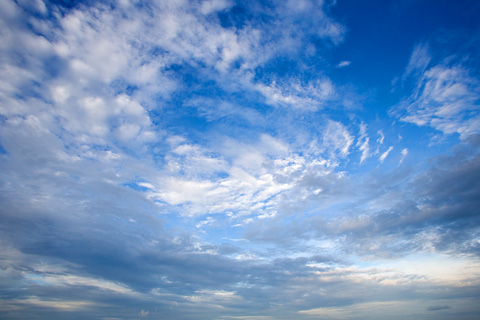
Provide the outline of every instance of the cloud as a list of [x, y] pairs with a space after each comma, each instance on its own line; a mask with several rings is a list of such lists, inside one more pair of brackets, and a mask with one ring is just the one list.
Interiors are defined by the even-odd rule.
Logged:
[[385, 136], [382, 130], [378, 130], [377, 133], [379, 136], [380, 137], [376, 139], [377, 147], [374, 154], [376, 155], [377, 154], [380, 152], [380, 146], [383, 145], [385, 138]]
[[421, 75], [425, 71], [431, 60], [430, 49], [428, 43], [420, 43], [414, 48], [402, 79], [405, 81], [406, 78], [410, 76], [417, 76]]
[[216, 12], [224, 10], [232, 6], [232, 3], [229, 1], [217, 0], [214, 0], [210, 1], [206, 1], [201, 4], [200, 11], [202, 14], [207, 15]]
[[333, 153], [338, 151], [340, 155], [344, 157], [348, 155], [350, 148], [353, 143], [354, 139], [350, 134], [347, 129], [340, 123], [335, 121], [329, 120], [323, 135], [323, 142], [322, 146], [327, 147]]
[[380, 129], [378, 132], [379, 137], [380, 136], [377, 140], [377, 143], [381, 145], [382, 144], [384, 143], [385, 136], [383, 132]]
[[149, 313], [149, 311], [146, 311], [142, 309], [139, 313], [140, 316], [143, 317], [148, 317]]
[[446, 62], [432, 65], [430, 56], [428, 52], [428, 44], [416, 46], [413, 52], [405, 73], [406, 77], [412, 74], [415, 78], [415, 86], [411, 94], [392, 109], [392, 114], [396, 115], [401, 121], [413, 123], [419, 126], [429, 126], [446, 134], [458, 133], [462, 139], [466, 139], [470, 135], [478, 133], [479, 113], [480, 108], [478, 103], [480, 99], [478, 92], [480, 82], [462, 63]]
[[423, 314], [422, 305], [415, 302], [397, 301], [381, 301], [383, 302], [369, 303], [358, 303], [351, 306], [345, 306], [320, 308], [308, 310], [303, 310], [298, 313], [302, 314], [306, 314], [311, 316], [322, 317], [330, 319], [342, 319], [367, 316], [379, 319], [387, 313], [392, 313], [391, 317], [394, 319], [400, 319], [407, 316], [413, 312], [417, 314]]
[[452, 308], [449, 306], [444, 305], [442, 306], [430, 306], [426, 309], [429, 311], [433, 311], [446, 310]]
[[383, 163], [384, 161], [392, 150], [393, 150], [393, 146], [390, 146], [387, 151], [386, 151], [383, 153], [382, 154], [379, 158], [380, 163]]
[[247, 107], [243, 107], [231, 101], [215, 98], [198, 97], [190, 100], [185, 103], [186, 106], [193, 107], [197, 109], [200, 115], [204, 117], [209, 121], [217, 121], [226, 119], [239, 122], [239, 119], [243, 119], [250, 123], [258, 123], [262, 117], [260, 113], [253, 109]]
[[[368, 318], [367, 309], [415, 311], [422, 315], [436, 306], [451, 306], [450, 313], [460, 309], [477, 315], [478, 307], [469, 302], [478, 296], [478, 241], [479, 174], [478, 137], [474, 134], [476, 78], [463, 63], [432, 63], [429, 46], [416, 46], [405, 79], [420, 77], [418, 96], [408, 95], [408, 112], [402, 115], [447, 132], [446, 121], [468, 114], [450, 129], [462, 133], [462, 140], [451, 150], [439, 149], [437, 157], [421, 154], [418, 166], [382, 166], [370, 171], [364, 166], [348, 166], [359, 153], [362, 165], [372, 155], [369, 131], [378, 132], [377, 147], [384, 145], [386, 127], [380, 118], [366, 124], [357, 110], [344, 108], [345, 89], [334, 77], [328, 52], [343, 42], [347, 29], [335, 20], [330, 10], [335, 1], [240, 2], [228, 1], [179, 1], [33, 2], [8, 0], [0, 3], [0, 144], [0, 285], [1, 289], [0, 318], [68, 319], [77, 317], [122, 319], [149, 318], [194, 319], [291, 319], [323, 315], [334, 317], [358, 315]], [[420, 156], [406, 138], [399, 161]], [[432, 116], [434, 102], [441, 105], [461, 101], [457, 107]], [[383, 163], [393, 146], [378, 157]], [[391, 124], [388, 136], [398, 128]], [[351, 129], [360, 123], [357, 135]]]
[[399, 162], [399, 164], [401, 164], [408, 154], [408, 148], [404, 148], [401, 152], [402, 156]]
[[342, 61], [338, 63], [336, 67], [339, 68], [343, 68], [349, 66], [351, 63], [351, 61]]
[[[290, 243], [303, 243], [305, 251], [311, 250], [304, 240], [312, 241], [312, 246], [326, 250], [342, 248], [348, 252], [375, 257], [401, 257], [410, 252], [441, 252], [448, 254], [455, 252], [475, 256], [479, 253], [475, 235], [478, 231], [476, 213], [478, 186], [475, 179], [478, 174], [478, 155], [473, 146], [477, 143], [473, 140], [454, 151], [453, 156], [440, 156], [431, 160], [431, 166], [425, 172], [416, 172], [410, 168], [399, 169], [383, 174], [372, 174], [360, 183], [351, 177], [343, 176], [337, 180], [331, 179], [331, 186], [322, 190], [318, 195], [318, 203], [311, 198], [312, 207], [304, 206], [302, 210], [305, 214], [300, 217], [292, 217], [288, 226], [273, 220], [268, 223], [268, 228], [261, 222], [250, 225], [247, 234], [250, 240], [256, 239], [267, 242], [280, 243], [286, 246]], [[293, 188], [290, 194], [299, 194], [298, 188]], [[312, 180], [313, 184], [319, 185], [318, 180]]]
[[[164, 157], [170, 172], [154, 173], [150, 164], [135, 158], [149, 152], [154, 144], [159, 145], [164, 133], [155, 123], [156, 99], [164, 99], [178, 88], [176, 80], [170, 77], [167, 67], [176, 63], [194, 64], [201, 62], [209, 66], [211, 76], [228, 69], [235, 60], [253, 61], [248, 49], [260, 40], [252, 38], [242, 31], [225, 28], [197, 14], [197, 7], [176, 6], [167, 3], [151, 6], [153, 18], [140, 7], [125, 3], [115, 9], [101, 4], [91, 7], [81, 6], [70, 10], [56, 21], [62, 28], [50, 30], [55, 34], [36, 38], [45, 42], [49, 59], [56, 59], [65, 67], [56, 71], [57, 75], [42, 82], [40, 78], [42, 99], [32, 98], [31, 102], [2, 110], [10, 118], [4, 132], [10, 143], [3, 145], [11, 155], [21, 155], [14, 145], [21, 140], [14, 133], [20, 125], [33, 136], [44, 137], [43, 153], [62, 154], [65, 159], [87, 164], [94, 157], [101, 169], [116, 163], [116, 169], [111, 171], [111, 181], [128, 183], [134, 173], [149, 184], [148, 199], [176, 206], [188, 205], [188, 213], [222, 212], [228, 209], [247, 208], [247, 203], [254, 203], [261, 207], [263, 201], [289, 187], [285, 184], [279, 185], [274, 182], [271, 173], [252, 174], [243, 170], [265, 163], [265, 155], [252, 152], [236, 156], [237, 166], [231, 167], [220, 157], [208, 155], [210, 151], [186, 144], [178, 146]], [[318, 84], [320, 92], [310, 84], [308, 94], [324, 96], [329, 94], [332, 85], [326, 80]], [[229, 10], [226, 3], [202, 3], [201, 14], [209, 14], [217, 10]], [[237, 194], [242, 188], [247, 194], [241, 201], [219, 204], [222, 196]], [[224, 111], [201, 107], [212, 120], [234, 107], [224, 102]], [[210, 179], [204, 177], [213, 174], [227, 174], [233, 178]], [[31, 57], [32, 63], [41, 64], [46, 58], [40, 55]], [[195, 34], [178, 21], [182, 19], [198, 30]], [[58, 159], [49, 156], [52, 170], [58, 165]], [[144, 37], [148, 33], [157, 33], [156, 38]], [[64, 171], [68, 177], [71, 168], [67, 165]], [[212, 100], [195, 101], [196, 106]], [[124, 167], [128, 164], [134, 165], [131, 171]], [[30, 108], [31, 104], [38, 105], [37, 111]], [[19, 119], [28, 114], [26, 122]], [[250, 26], [245, 26], [245, 30], [252, 31]], [[246, 114], [241, 109], [236, 114]], [[148, 172], [148, 179], [141, 175]], [[32, 145], [32, 150], [40, 149]], [[33, 154], [30, 160], [35, 161]]]
[[362, 145], [360, 146], [359, 150], [362, 151], [362, 155], [360, 161], [360, 163], [362, 163], [368, 158], [369, 154], [369, 138], [367, 137], [364, 141]]
[[358, 147], [359, 145], [359, 150], [362, 151], [361, 159], [360, 160], [360, 164], [361, 164], [368, 158], [370, 153], [369, 140], [370, 139], [367, 135], [367, 128], [366, 124], [362, 123], [360, 126], [360, 135], [358, 138], [356, 146]]
[[335, 89], [332, 83], [329, 79], [323, 79], [303, 85], [297, 81], [292, 81], [289, 83], [276, 84], [275, 80], [272, 84], [266, 85], [261, 83], [256, 85], [257, 90], [265, 96], [267, 103], [276, 106], [289, 106], [300, 109], [309, 110], [315, 110], [324, 107], [327, 103], [335, 98]]
[[[301, 252], [306, 257], [300, 258], [259, 260], [240, 260], [218, 255], [219, 247], [214, 250], [203, 244], [195, 245], [196, 239], [185, 237], [172, 238], [158, 225], [155, 229], [150, 219], [145, 222], [152, 227], [152, 233], [121, 221], [118, 209], [126, 206], [115, 201], [119, 199], [137, 199], [135, 203], [142, 203], [129, 188], [124, 195], [117, 195], [102, 206], [89, 206], [92, 217], [83, 214], [84, 219], [74, 221], [71, 228], [54, 228], [43, 222], [45, 215], [37, 213], [37, 222], [22, 229], [17, 226], [31, 219], [20, 215], [7, 223], [17, 233], [1, 233], [20, 240], [28, 231], [29, 237], [23, 238], [24, 246], [19, 254], [24, 263], [33, 258], [40, 263], [48, 257], [64, 263], [66, 269], [55, 271], [53, 264], [36, 270], [31, 274], [45, 274], [43, 281], [47, 278], [56, 289], [62, 282], [75, 287], [79, 294], [97, 297], [98, 303], [112, 303], [112, 298], [106, 299], [104, 286], [118, 291], [117, 303], [121, 303], [123, 295], [135, 294], [128, 300], [138, 317], [138, 309], [149, 310], [149, 317], [156, 317], [155, 308], [171, 310], [176, 314], [189, 318], [185, 310], [195, 310], [196, 315], [222, 306], [222, 316], [229, 312], [231, 317], [250, 315], [234, 313], [238, 304], [249, 305], [253, 316], [269, 311], [264, 307], [267, 300], [279, 303], [288, 300], [289, 310], [281, 310], [291, 318], [298, 311], [307, 310], [299, 315], [322, 312], [348, 312], [352, 309], [362, 308], [362, 304], [352, 302], [357, 295], [351, 288], [356, 288], [369, 301], [398, 301], [399, 305], [417, 306], [415, 302], [409, 303], [413, 286], [419, 299], [443, 299], [445, 287], [426, 287], [423, 278], [409, 274], [399, 265], [395, 272], [390, 265], [380, 271], [366, 268], [358, 269], [337, 262], [331, 257], [315, 257], [310, 248], [303, 247], [291, 236], [316, 232], [316, 236], [337, 235], [344, 246], [362, 254], [371, 250], [377, 254], [395, 248], [396, 240], [403, 241], [400, 235], [414, 228], [416, 236], [410, 237], [411, 241], [423, 246], [429, 241], [441, 248], [438, 236], [427, 239], [424, 230], [443, 233], [442, 228], [451, 225], [451, 220], [430, 229], [423, 219], [437, 219], [438, 215], [419, 215], [414, 211], [410, 217], [392, 216], [380, 206], [392, 207], [390, 196], [401, 202], [393, 207], [404, 213], [399, 207], [408, 205], [408, 199], [428, 198], [434, 203], [437, 190], [450, 186], [445, 192], [454, 198], [447, 199], [443, 193], [436, 197], [446, 202], [435, 204], [438, 208], [460, 196], [461, 192], [454, 190], [464, 190], [466, 198], [475, 183], [473, 148], [466, 146], [471, 155], [460, 152], [450, 158], [437, 159], [439, 165], [424, 176], [438, 179], [427, 183], [420, 177], [411, 185], [417, 188], [405, 188], [420, 198], [415, 198], [409, 195], [395, 197], [389, 193], [379, 193], [380, 185], [390, 181], [390, 189], [400, 182], [396, 177], [380, 178], [365, 192], [375, 204], [375, 220], [355, 216], [337, 223], [335, 215], [319, 214], [320, 206], [314, 205], [316, 219], [300, 224], [296, 218], [287, 225], [288, 229], [278, 229], [275, 220], [257, 226], [264, 232], [274, 232], [278, 240], [289, 243], [280, 255], [284, 256], [290, 249], [292, 254]], [[324, 205], [326, 201], [333, 206], [343, 201], [338, 195], [354, 200], [356, 186], [350, 183], [340, 183], [342, 178], [306, 161], [308, 170], [300, 169], [304, 160], [283, 159], [290, 164], [282, 166], [280, 172], [290, 180], [300, 173], [296, 187], [287, 194], [296, 203], [306, 195]], [[102, 215], [102, 219], [94, 218], [101, 208], [117, 208], [115, 215]], [[234, 253], [234, 257], [265, 256], [259, 248], [249, 253]], [[456, 237], [457, 249], [469, 242], [469, 237]], [[452, 185], [452, 177], [459, 177], [466, 185]], [[14, 197], [2, 202], [11, 210]], [[369, 226], [375, 222], [377, 232], [369, 233]], [[45, 242], [47, 234], [56, 239], [54, 243]], [[94, 274], [102, 281], [90, 280], [87, 274]], [[459, 168], [447, 175], [439, 172], [449, 172], [454, 164]], [[464, 288], [453, 295], [466, 295]], [[335, 295], [335, 292], [350, 292], [345, 296]], [[448, 264], [443, 262], [437, 264], [441, 269]], [[276, 319], [281, 315], [270, 310]], [[323, 192], [315, 193], [319, 186], [323, 188]], [[247, 233], [250, 242], [256, 238]], [[334, 250], [342, 248], [337, 241]], [[151, 295], [156, 298], [154, 303], [149, 300]], [[137, 213], [135, 218], [140, 221], [141, 214]], [[9, 252], [9, 262], [15, 256]], [[462, 306], [461, 302], [454, 302], [456, 306]], [[122, 292], [127, 285], [130, 291]], [[195, 267], [196, 273], [188, 272]], [[366, 297], [365, 291], [373, 293]], [[432, 289], [437, 297], [432, 298]], [[443, 305], [440, 300], [434, 305]], [[74, 275], [87, 271], [85, 275]], [[468, 181], [463, 176], [471, 176]], [[370, 305], [376, 302], [364, 302]]]

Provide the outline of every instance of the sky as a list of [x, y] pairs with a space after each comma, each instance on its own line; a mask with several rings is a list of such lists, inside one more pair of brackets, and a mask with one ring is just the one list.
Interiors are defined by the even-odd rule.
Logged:
[[477, 319], [480, 312], [480, 27], [480, 2], [473, 0], [335, 0], [242, 0], [124, 0], [84, 1], [0, 0], [0, 319], [171, 319], [175, 320], [384, 319]]

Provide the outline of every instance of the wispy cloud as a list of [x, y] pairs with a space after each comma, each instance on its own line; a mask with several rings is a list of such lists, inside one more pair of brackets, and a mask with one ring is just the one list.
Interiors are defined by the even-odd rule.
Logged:
[[419, 43], [414, 49], [411, 55], [410, 59], [403, 76], [403, 80], [410, 76], [417, 76], [421, 75], [425, 71], [431, 60], [428, 43]]
[[385, 136], [381, 130], [379, 130], [378, 133], [379, 137], [380, 136], [377, 140], [377, 141], [379, 144], [383, 144], [385, 137]]
[[480, 83], [477, 77], [471, 75], [468, 70], [460, 63], [445, 62], [428, 67], [431, 59], [428, 53], [428, 44], [416, 46], [406, 70], [405, 75], [415, 74], [415, 86], [410, 96], [402, 101], [393, 111], [402, 121], [413, 123], [420, 126], [430, 126], [446, 134], [458, 133], [464, 139], [470, 135], [478, 133], [478, 124], [480, 120], [480, 108], [478, 102], [480, 98], [478, 91]]
[[343, 68], [349, 66], [351, 63], [351, 61], [342, 61], [338, 63], [336, 67], [339, 68]]
[[352, 145], [354, 140], [353, 136], [349, 133], [348, 129], [340, 123], [335, 121], [330, 120], [327, 126], [323, 135], [323, 146], [327, 146], [333, 152], [339, 152], [339, 155], [344, 157], [349, 154], [351, 145]]
[[363, 123], [360, 126], [360, 134], [356, 145], [362, 153], [360, 160], [360, 163], [362, 163], [368, 158], [370, 154], [369, 139], [370, 139], [367, 135], [367, 125]]
[[390, 146], [388, 149], [388, 150], [381, 154], [381, 156], [379, 158], [380, 163], [383, 163], [384, 161], [392, 150], [393, 150], [393, 146]]
[[408, 148], [404, 148], [401, 152], [402, 156], [399, 162], [400, 165], [404, 160], [408, 154]]
[[275, 81], [272, 83], [267, 85], [263, 84], [257, 84], [256, 86], [257, 90], [265, 96], [267, 103], [276, 106], [288, 106], [301, 109], [310, 110], [316, 110], [325, 107], [329, 101], [334, 100], [336, 92], [332, 83], [328, 78], [303, 85], [299, 82], [295, 81], [288, 83], [277, 84]]

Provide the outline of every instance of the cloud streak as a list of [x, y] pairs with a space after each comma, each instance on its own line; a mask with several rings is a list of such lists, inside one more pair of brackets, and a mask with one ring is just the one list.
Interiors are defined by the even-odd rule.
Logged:
[[479, 82], [477, 77], [471, 75], [468, 70], [461, 63], [447, 62], [440, 63], [429, 67], [431, 58], [428, 52], [428, 44], [417, 46], [413, 52], [403, 78], [412, 75], [415, 79], [415, 86], [411, 95], [400, 103], [396, 108], [401, 115], [400, 120], [422, 126], [430, 126], [446, 134], [458, 133], [463, 140], [473, 134], [477, 134], [479, 107], [478, 103], [480, 98], [478, 94]]

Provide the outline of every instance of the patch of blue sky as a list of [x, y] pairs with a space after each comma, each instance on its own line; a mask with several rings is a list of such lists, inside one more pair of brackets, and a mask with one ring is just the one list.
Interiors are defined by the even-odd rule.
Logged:
[[5, 155], [6, 154], [7, 154], [6, 150], [4, 148], [1, 144], [0, 142], [0, 153]]
[[48, 286], [49, 284], [47, 281], [46, 282], [43, 275], [35, 274], [26, 274], [25, 276], [26, 280], [35, 284], [36, 285]]
[[142, 181], [132, 181], [134, 182], [122, 183], [122, 185], [127, 187], [133, 190], [143, 192], [150, 190], [150, 188], [146, 186], [144, 185], [146, 184], [142, 184]]

